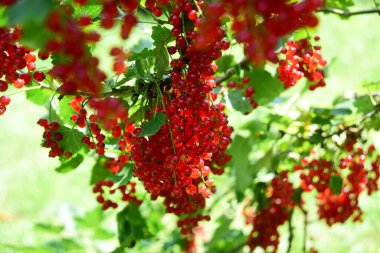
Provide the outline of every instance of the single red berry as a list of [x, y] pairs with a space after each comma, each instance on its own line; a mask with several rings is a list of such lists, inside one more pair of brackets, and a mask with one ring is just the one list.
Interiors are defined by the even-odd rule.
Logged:
[[44, 73], [40, 71], [36, 71], [33, 75], [33, 77], [36, 81], [41, 82], [45, 79], [45, 75]]
[[1, 96], [0, 99], [0, 104], [2, 104], [4, 106], [10, 105], [9, 104], [11, 101], [10, 97], [6, 96]]

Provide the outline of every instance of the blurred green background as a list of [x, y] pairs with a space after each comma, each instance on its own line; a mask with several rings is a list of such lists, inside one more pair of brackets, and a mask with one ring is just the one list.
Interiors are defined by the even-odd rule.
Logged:
[[[0, 252], [108, 252], [117, 246], [116, 236], [112, 234], [116, 229], [109, 212], [103, 214], [97, 209], [97, 204], [89, 186], [90, 171], [92, 164], [91, 160], [83, 164], [76, 170], [68, 174], [60, 175], [53, 170], [60, 162], [48, 158], [48, 151], [40, 147], [42, 130], [35, 122], [46, 113], [45, 109], [36, 106], [25, 99], [23, 93], [12, 97], [13, 101], [5, 115], [0, 117]], [[300, 101], [319, 106], [328, 106], [336, 96], [359, 91], [365, 92], [362, 87], [364, 81], [374, 82], [380, 80], [380, 15], [365, 15], [352, 17], [348, 20], [342, 20], [334, 15], [321, 15], [321, 22], [318, 34], [321, 38], [322, 52], [329, 61], [327, 87], [305, 95]], [[349, 222], [343, 225], [335, 225], [331, 228], [316, 220], [316, 214], [311, 213], [308, 218], [312, 221], [308, 229], [309, 236], [313, 239], [308, 241], [308, 246], [314, 246], [322, 253], [380, 253], [380, 194], [361, 198], [365, 222], [356, 224]], [[296, 237], [292, 252], [302, 252], [302, 213], [297, 213], [294, 218]], [[287, 245], [287, 230], [285, 225], [282, 229], [283, 236], [279, 252], [285, 252]], [[361, 9], [372, 7], [372, 1], [365, 1], [355, 8]], [[88, 218], [89, 224], [78, 227], [80, 217]], [[102, 215], [109, 217], [99, 230], [98, 221], [103, 219]], [[95, 227], [91, 233], [82, 228], [91, 229], [91, 225]], [[87, 216], [83, 215], [90, 210], [95, 210]], [[150, 249], [142, 252], [161, 252]], [[219, 186], [220, 191], [224, 192], [223, 186]], [[234, 215], [240, 215], [238, 211]], [[60, 226], [64, 225], [63, 231]], [[249, 118], [254, 118], [254, 114]]]

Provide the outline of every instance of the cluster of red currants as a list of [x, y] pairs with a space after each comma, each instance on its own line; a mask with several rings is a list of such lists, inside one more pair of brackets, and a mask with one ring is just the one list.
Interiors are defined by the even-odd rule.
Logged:
[[59, 122], [55, 121], [50, 122], [46, 119], [40, 119], [37, 124], [44, 128], [43, 136], [44, 140], [43, 141], [42, 146], [46, 148], [50, 148], [49, 155], [49, 157], [55, 158], [56, 157], [63, 157], [63, 156], [68, 159], [72, 157], [72, 153], [68, 152], [65, 151], [63, 147], [60, 146], [60, 142], [62, 141], [64, 137], [63, 133], [59, 131], [61, 126]]
[[132, 182], [128, 182], [126, 185], [115, 186], [113, 181], [101, 180], [94, 186], [93, 191], [94, 193], [98, 194], [97, 198], [96, 198], [98, 202], [102, 205], [102, 209], [105, 210], [112, 208], [114, 209], [118, 207], [117, 200], [114, 201], [110, 199], [105, 199], [107, 198], [106, 194], [111, 195], [115, 195], [119, 191], [121, 195], [121, 200], [125, 202], [135, 202], [138, 206], [143, 202], [136, 197], [136, 183]]
[[[341, 174], [345, 174], [342, 190], [340, 194], [336, 195], [332, 194], [331, 190], [328, 189], [319, 195], [318, 200], [320, 201], [319, 208], [319, 215], [321, 219], [325, 219], [328, 225], [332, 225], [339, 222], [345, 222], [348, 218], [352, 217], [354, 221], [360, 221], [361, 219], [362, 212], [359, 206], [359, 196], [367, 189], [369, 194], [372, 194], [373, 192], [378, 190], [377, 183], [380, 174], [379, 165], [380, 160], [378, 155], [373, 153], [375, 150], [372, 144], [365, 153], [361, 147], [359, 147], [351, 151], [351, 154], [341, 160], [340, 167], [343, 170]], [[367, 157], [373, 157], [375, 158], [371, 164], [371, 169], [367, 171], [365, 164]]]
[[324, 159], [314, 159], [309, 162], [307, 158], [302, 158], [302, 166], [295, 166], [294, 169], [296, 171], [302, 171], [300, 176], [301, 182], [301, 188], [305, 191], [309, 192], [315, 189], [320, 193], [324, 192], [325, 190], [329, 188], [329, 182], [331, 176], [337, 173], [333, 168], [332, 163]]
[[[169, 54], [175, 56], [178, 52], [179, 58], [172, 57], [171, 87], [170, 91], [160, 89], [156, 92], [163, 95], [158, 98], [163, 104], [152, 110], [166, 114], [166, 122], [155, 135], [147, 137], [139, 137], [142, 129], [135, 129], [132, 141], [132, 158], [135, 162], [135, 176], [144, 183], [145, 188], [151, 193], [152, 198], [163, 197], [168, 212], [183, 217], [179, 222], [182, 232], [188, 235], [188, 239], [191, 243], [193, 236], [193, 229], [204, 216], [193, 216], [199, 209], [204, 209], [206, 200], [215, 189], [211, 175], [223, 173], [224, 166], [231, 158], [226, 154], [226, 150], [231, 141], [230, 137], [232, 130], [223, 111], [225, 106], [221, 104], [214, 104], [217, 95], [211, 92], [216, 85], [214, 75], [217, 69], [213, 62], [222, 56], [222, 50], [229, 49], [229, 43], [224, 40], [225, 32], [221, 27], [214, 27], [216, 34], [214, 42], [205, 45], [201, 48], [197, 46], [198, 33], [194, 29], [197, 25], [195, 17], [200, 9], [191, 1], [178, 0], [171, 4], [169, 22], [173, 26], [171, 33], [176, 39], [176, 45], [168, 48]], [[160, 5], [163, 1], [146, 1], [147, 8], [153, 10]], [[193, 221], [185, 226], [180, 225], [189, 219]]]
[[290, 4], [288, 0], [256, 0], [252, 1], [244, 0], [223, 0], [218, 3], [212, 3], [207, 6], [205, 12], [206, 19], [201, 22], [199, 29], [200, 35], [199, 43], [202, 45], [214, 42], [216, 33], [214, 27], [220, 26], [223, 17], [227, 15], [232, 16], [233, 21], [232, 26], [237, 41], [245, 45], [245, 54], [253, 63], [261, 63], [266, 60], [277, 62], [277, 57], [275, 51], [279, 41], [282, 37], [295, 31], [303, 27], [314, 27], [318, 24], [318, 20], [314, 13], [317, 8], [321, 6], [323, 1], [319, 0], [313, 0], [299, 1]]
[[99, 60], [91, 55], [88, 50], [88, 44], [96, 42], [100, 39], [100, 35], [95, 32], [86, 32], [81, 29], [79, 21], [74, 20], [71, 15], [73, 10], [66, 6], [62, 8], [51, 11], [46, 21], [46, 27], [55, 35], [47, 43], [46, 48], [46, 52], [55, 56], [62, 56], [66, 60], [58, 60], [62, 57], [57, 57], [53, 63], [53, 67], [48, 73], [54, 78], [63, 82], [58, 91], [63, 94], [75, 94], [83, 92], [95, 97], [99, 95], [103, 90], [102, 82], [106, 79], [106, 75], [98, 68]]
[[[374, 153], [375, 147], [371, 144], [366, 152], [360, 147], [353, 147], [349, 144], [349, 149], [345, 150], [350, 153], [344, 158], [340, 160], [339, 168], [334, 168], [332, 163], [324, 159], [314, 159], [309, 162], [307, 158], [302, 158], [302, 165], [295, 165], [295, 171], [301, 171], [301, 188], [305, 191], [310, 191], [315, 188], [318, 193], [317, 197], [318, 203], [318, 211], [320, 218], [326, 220], [328, 225], [332, 225], [336, 223], [343, 222], [352, 217], [354, 221], [360, 221], [362, 212], [359, 206], [359, 196], [367, 189], [368, 193], [371, 194], [378, 190], [377, 182], [380, 177], [379, 164], [380, 160], [380, 156]], [[334, 192], [331, 185], [332, 176], [341, 178], [342, 184], [340, 192]], [[373, 158], [370, 169], [366, 169], [365, 165], [367, 157]]]
[[263, 248], [266, 252], [276, 252], [278, 248], [280, 235], [279, 234], [278, 228], [288, 220], [290, 216], [290, 213], [295, 204], [293, 197], [293, 185], [288, 180], [288, 176], [286, 172], [282, 172], [281, 174], [273, 178], [266, 192], [267, 198], [267, 203], [262, 209], [257, 212], [253, 219], [253, 229], [249, 235], [248, 244], [252, 251], [259, 247]]
[[[44, 73], [40, 71], [34, 71], [36, 68], [36, 56], [29, 50], [19, 45], [21, 29], [22, 28], [16, 27], [11, 29], [7, 28], [0, 28], [0, 52], [2, 56], [2, 60], [0, 64], [0, 78], [5, 79], [0, 81], [0, 92], [4, 92], [8, 90], [10, 83], [15, 89], [20, 89], [31, 83], [33, 77], [35, 81], [40, 82], [45, 79]], [[6, 106], [10, 103], [10, 99], [6, 96], [1, 96], [0, 115], [4, 114], [6, 110]]]
[[[278, 70], [279, 75], [279, 79], [284, 83], [284, 87], [287, 88], [294, 86], [301, 78], [306, 77], [308, 81], [312, 83], [309, 88], [310, 90], [314, 90], [319, 87], [324, 87], [326, 84], [324, 80], [325, 75], [323, 69], [327, 65], [327, 61], [322, 57], [320, 52], [321, 48], [320, 46], [315, 46], [313, 47], [308, 39], [303, 39], [295, 42], [293, 41], [287, 41], [285, 47], [280, 51], [284, 58], [280, 60]], [[320, 37], [315, 37], [315, 40], [318, 41]]]

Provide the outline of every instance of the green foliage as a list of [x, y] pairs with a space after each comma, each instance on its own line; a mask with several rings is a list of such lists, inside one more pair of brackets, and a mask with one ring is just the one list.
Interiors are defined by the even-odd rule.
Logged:
[[163, 127], [164, 123], [165, 125], [166, 115], [160, 112], [158, 112], [147, 122], [142, 125], [141, 130], [140, 137], [145, 136], [149, 136], [153, 135], [159, 131], [162, 125]]
[[46, 42], [49, 38], [50, 34], [43, 24], [44, 24], [45, 19], [49, 12], [54, 6], [53, 1], [49, 0], [21, 0], [7, 9], [6, 14], [9, 25], [21, 24], [23, 27], [23, 34], [22, 39], [23, 43], [31, 47], [38, 48], [43, 48]]
[[251, 185], [254, 177], [257, 172], [250, 166], [249, 161], [249, 153], [252, 151], [247, 147], [251, 147], [251, 138], [245, 138], [239, 135], [236, 135], [228, 152], [232, 155], [232, 159], [230, 163], [230, 167], [235, 168], [235, 189], [238, 197], [244, 194], [245, 189]]
[[77, 18], [81, 16], [85, 15], [91, 18], [92, 19], [97, 18], [100, 14], [102, 10], [102, 5], [96, 0], [88, 0], [86, 5], [84, 6], [80, 6], [74, 3], [73, 0], [64, 0], [64, 2], [70, 5], [74, 10], [73, 17]]
[[[26, 91], [26, 95], [27, 99], [37, 105], [45, 105], [50, 102], [50, 99], [53, 94], [54, 94], [53, 91], [52, 91], [48, 89], [31, 89], [33, 90], [28, 90]], [[34, 85], [32, 84], [32, 86], [36, 86]]]
[[347, 11], [349, 7], [354, 6], [354, 1], [352, 0], [326, 0], [325, 6], [328, 8], [332, 8], [341, 9]]
[[240, 245], [246, 241], [246, 236], [242, 232], [237, 230], [231, 229], [232, 219], [228, 217], [223, 215], [224, 216], [219, 217], [217, 221], [216, 221], [219, 225], [215, 231], [210, 241], [206, 244], [207, 250], [206, 252], [210, 253], [215, 252], [230, 252], [234, 249], [236, 249], [238, 245]]
[[216, 63], [218, 67], [218, 72], [223, 74], [224, 73], [230, 68], [236, 64], [235, 59], [233, 55], [225, 55], [216, 61]]
[[123, 252], [120, 250], [127, 248], [132, 247], [136, 244], [136, 240], [148, 238], [150, 237], [150, 233], [147, 226], [145, 219], [140, 213], [139, 206], [132, 201], [128, 206], [117, 215], [118, 229], [118, 237], [120, 246], [115, 252]]
[[84, 136], [84, 134], [77, 130], [63, 126], [61, 126], [59, 130], [62, 133], [64, 137], [60, 143], [60, 146], [67, 152], [74, 154], [78, 152], [82, 149], [83, 145], [82, 144], [82, 139]]
[[99, 157], [96, 162], [92, 169], [90, 183], [91, 185], [95, 184], [100, 181], [113, 176], [113, 175], [109, 170], [105, 168], [105, 163], [107, 159], [104, 157]]
[[72, 124], [71, 117], [72, 115], [76, 113], [72, 107], [70, 105], [70, 100], [71, 102], [74, 97], [75, 96], [64, 96], [63, 98], [59, 100], [58, 104], [58, 108], [56, 108], [56, 110], [58, 113], [62, 121], [64, 121], [69, 124]]
[[270, 103], [284, 91], [283, 84], [275, 77], [271, 76], [271, 74], [265, 70], [259, 68], [253, 67], [251, 71], [243, 73], [252, 80], [250, 85], [254, 88], [255, 92], [254, 97], [255, 101], [260, 105], [264, 105]]
[[26, 24], [31, 21], [39, 22], [40, 26], [49, 12], [54, 6], [53, 1], [49, 0], [20, 0], [15, 4], [11, 6], [11, 7], [7, 9], [8, 25], [22, 24], [22, 25]]
[[[242, 222], [234, 217], [239, 215], [243, 199], [252, 199], [257, 212], [268, 206], [268, 183], [280, 170], [291, 171], [302, 156], [309, 156], [311, 148], [326, 150], [330, 157], [339, 156], [338, 144], [345, 141], [345, 135], [335, 134], [333, 140], [329, 137], [331, 133], [337, 132], [342, 125], [354, 124], [361, 120], [362, 116], [374, 111], [376, 102], [371, 93], [357, 94], [349, 98], [339, 98], [334, 105], [323, 107], [318, 103], [318, 107], [305, 105], [305, 93], [296, 87], [284, 91], [282, 83], [274, 76], [270, 63], [264, 68], [241, 69], [236, 63], [239, 58], [238, 50], [232, 45], [231, 52], [218, 60], [218, 74], [224, 74], [230, 67], [235, 69], [233, 80], [238, 80], [244, 75], [251, 79], [251, 85], [255, 90], [254, 99], [262, 106], [245, 117], [241, 116], [252, 111], [252, 107], [245, 96], [243, 90], [232, 89], [226, 94], [233, 109], [228, 112], [235, 129], [232, 144], [229, 149], [232, 159], [226, 168], [226, 177], [215, 180], [218, 192], [235, 192], [238, 199], [228, 200], [229, 194], [212, 197], [206, 201], [221, 206], [212, 210], [212, 221], [217, 221], [217, 226], [211, 237], [206, 236], [207, 240], [204, 244], [203, 252], [244, 252], [238, 247], [246, 241], [246, 232]], [[128, 60], [130, 65], [122, 79], [110, 80], [111, 88], [136, 84], [132, 93], [122, 97], [127, 102], [134, 105], [130, 112], [129, 121], [143, 122], [141, 136], [150, 136], [156, 134], [165, 123], [167, 117], [161, 112], [154, 114], [150, 120], [144, 123], [145, 115], [158, 100], [147, 102], [144, 92], [153, 86], [152, 82], [166, 78], [170, 60], [166, 47], [174, 40], [169, 29], [164, 26], [154, 26], [152, 30], [153, 48], [149, 40], [140, 39], [136, 46], [131, 49], [132, 53]], [[154, 205], [147, 205], [144, 201], [143, 208], [131, 203], [117, 215], [117, 219], [120, 247], [113, 252], [177, 252], [185, 243], [178, 230], [172, 230], [173, 219], [166, 223], [168, 216], [163, 217], [163, 211]], [[88, 245], [83, 243], [112, 239], [115, 233], [102, 227], [107, 215], [99, 207], [79, 216], [74, 215], [75, 227], [91, 236], [91, 241], [79, 235], [75, 238], [66, 238], [65, 226], [42, 223], [35, 226], [36, 230], [62, 237], [42, 246], [30, 247], [14, 246], [10, 252], [66, 252], [71, 251], [86, 252]], [[39, 0], [21, 1], [2, 17], [0, 8], [0, 22], [23, 23], [25, 31], [22, 37], [25, 43], [33, 47], [42, 47], [51, 34], [40, 24], [52, 2], [46, 0], [43, 4], [45, 9], [37, 9], [33, 4], [41, 5], [43, 1]], [[61, 159], [61, 164], [55, 171], [65, 173], [74, 170], [83, 163], [85, 150], [81, 149], [82, 132], [70, 127], [70, 116], [76, 112], [68, 105], [73, 96], [65, 96], [60, 99], [53, 99], [52, 120], [57, 119], [69, 127], [60, 127], [64, 135], [64, 140], [60, 143], [68, 152], [79, 153], [68, 159]], [[133, 176], [134, 162], [129, 162], [115, 175], [105, 168], [106, 157], [97, 159], [92, 169], [91, 184], [95, 184], [101, 180], [113, 180], [115, 187], [128, 183]], [[97, 0], [90, 0], [86, 8], [81, 8], [70, 0], [66, 0], [74, 9], [74, 17], [86, 14], [96, 21], [100, 13], [100, 6]], [[26, 91], [27, 99], [38, 105], [48, 105], [54, 93], [47, 89]], [[364, 122], [360, 131], [380, 130], [380, 116], [374, 116]], [[354, 2], [350, 0], [327, 0], [326, 7], [347, 10]], [[342, 193], [343, 181], [341, 176], [331, 176], [329, 186], [336, 195]], [[291, 35], [294, 40], [303, 39], [315, 34], [319, 30], [301, 29]], [[298, 187], [292, 197], [299, 204], [304, 191]], [[52, 55], [52, 63], [65, 62], [69, 59], [59, 55]], [[327, 98], [317, 91], [311, 95], [322, 101]], [[300, 97], [288, 103], [289, 97], [299, 92]], [[16, 11], [26, 11], [27, 15], [10, 16]], [[328, 96], [335, 97], [333, 85]], [[205, 222], [206, 232], [213, 231]], [[106, 227], [112, 229], [114, 222]], [[116, 150], [113, 158], [120, 152]], [[73, 173], [82, 173], [81, 169]], [[227, 34], [227, 38], [231, 38], [231, 34]], [[100, 252], [106, 251], [101, 247]], [[369, 134], [367, 139], [372, 140]]]
[[79, 154], [77, 154], [68, 159], [65, 161], [63, 161], [59, 167], [55, 169], [58, 173], [67, 173], [71, 171], [76, 169], [84, 160], [84, 159], [83, 155]]
[[332, 175], [329, 181], [329, 188], [332, 190], [333, 194], [338, 195], [340, 194], [343, 188], [343, 179], [339, 176]]
[[228, 91], [228, 98], [233, 108], [234, 109], [244, 114], [246, 114], [252, 111], [253, 109], [249, 101], [245, 96], [244, 92], [241, 90], [237, 89], [233, 89]]
[[106, 216], [103, 210], [99, 207], [96, 208], [87, 212], [82, 216], [77, 216], [75, 217], [75, 221], [79, 229], [90, 232], [93, 238], [97, 240], [106, 240], [111, 239], [114, 237], [114, 233], [110, 232], [110, 231], [103, 228], [102, 225], [103, 224], [106, 217]]
[[165, 71], [169, 66], [169, 55], [167, 51], [166, 46], [168, 43], [174, 39], [171, 35], [171, 33], [169, 29], [165, 27], [161, 26], [155, 26], [154, 28], [153, 26], [152, 39], [154, 40], [154, 44], [155, 48], [154, 51], [155, 63], [154, 70], [156, 74], [156, 79], [161, 79]]
[[109, 179], [115, 182], [115, 187], [119, 187], [120, 185], [124, 185], [128, 183], [131, 179], [133, 175], [134, 162], [131, 161], [127, 163], [120, 172], [113, 176], [109, 177]]

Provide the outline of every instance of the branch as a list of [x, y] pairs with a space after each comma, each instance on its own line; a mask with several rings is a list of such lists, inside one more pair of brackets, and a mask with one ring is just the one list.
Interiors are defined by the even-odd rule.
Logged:
[[374, 106], [374, 110], [373, 110], [366, 114], [355, 123], [351, 125], [346, 126], [342, 128], [341, 128], [337, 131], [325, 136], [322, 137], [326, 139], [333, 137], [332, 136], [340, 134], [352, 128], [358, 128], [362, 123], [371, 118], [380, 112], [380, 104], [378, 104]]
[[[230, 68], [226, 71], [224, 75], [216, 77], [215, 80], [216, 83], [219, 84], [227, 80], [231, 77], [236, 73], [236, 69], [234, 68], [237, 66], [233, 66], [235, 67]], [[247, 68], [249, 64], [249, 60], [247, 59], [245, 59], [236, 65], [242, 68]]]
[[359, 11], [349, 12], [340, 9], [330, 8], [325, 8], [321, 9], [318, 9], [317, 12], [327, 13], [339, 15], [345, 17], [349, 17], [357, 15], [368, 14], [380, 14], [380, 9], [372, 9]]
[[[113, 88], [111, 91], [100, 94], [99, 98], [103, 98], [111, 96], [127, 95], [131, 95], [135, 89], [135, 87], [133, 86], [124, 86], [126, 87], [118, 88], [119, 89]], [[66, 96], [70, 96], [70, 95], [74, 96], [93, 97], [93, 94], [83, 92], [63, 93], [58, 86], [57, 90], [52, 88], [48, 85], [43, 83], [39, 83], [40, 86], [37, 88], [46, 89], [56, 92], [55, 93], [60, 95], [61, 97]]]
[[375, 109], [372, 111], [364, 115], [356, 124], [356, 126], [358, 126], [364, 122], [366, 120], [373, 117], [374, 116], [378, 113], [380, 112], [380, 104], [376, 105], [375, 104]]

